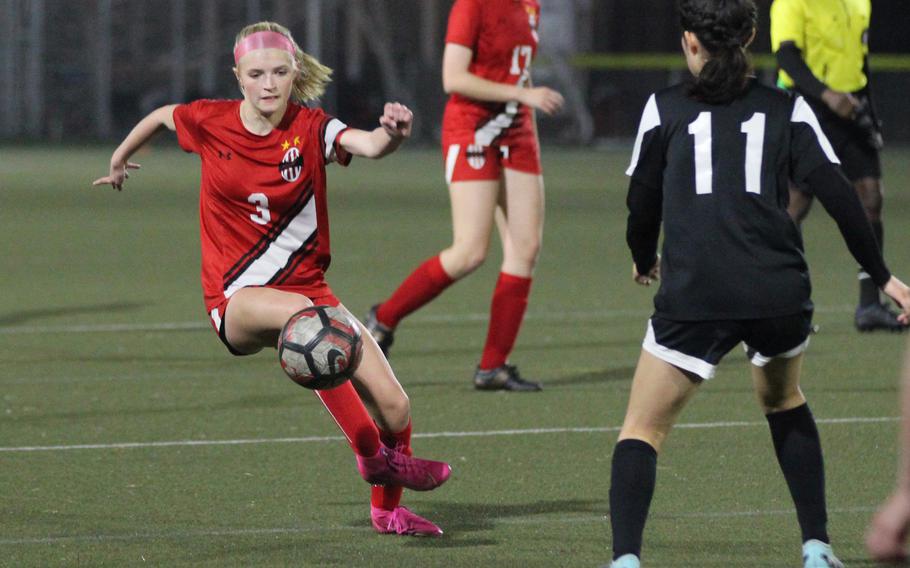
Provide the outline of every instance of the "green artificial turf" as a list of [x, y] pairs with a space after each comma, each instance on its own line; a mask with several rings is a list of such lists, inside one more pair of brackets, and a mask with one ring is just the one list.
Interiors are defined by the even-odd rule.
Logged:
[[[135, 157], [143, 166], [120, 193], [89, 185], [106, 172], [111, 148], [0, 148], [0, 398], [0, 566], [596, 566], [610, 561], [608, 510], [609, 462], [654, 291], [631, 284], [631, 261], [624, 241], [627, 146], [582, 150], [543, 148], [548, 208], [544, 245], [526, 320], [512, 358], [526, 376], [545, 382], [539, 394], [477, 393], [470, 382], [485, 336], [488, 305], [500, 258], [495, 239], [486, 265], [401, 324], [390, 361], [412, 401], [416, 454], [452, 462], [454, 477], [436, 492], [404, 495], [406, 504], [446, 529], [441, 540], [376, 536], [369, 527], [369, 487], [358, 477], [351, 452], [316, 397], [283, 378], [273, 351], [246, 358], [230, 357], [206, 322], [199, 281], [198, 160], [162, 144]], [[646, 566], [800, 566], [798, 527], [762, 415], [753, 399], [745, 354], [736, 348], [686, 411], [658, 461], [658, 484], [645, 537]], [[804, 227], [815, 288], [817, 334], [806, 358], [803, 385], [819, 423], [826, 455], [831, 533], [836, 551], [848, 565], [864, 565], [863, 531], [870, 514], [891, 488], [895, 459], [897, 378], [902, 336], [857, 333], [852, 326], [857, 270], [831, 219], [818, 206]], [[336, 294], [358, 315], [386, 296], [417, 264], [450, 242], [450, 216], [439, 151], [404, 150], [379, 162], [362, 160], [328, 171], [334, 261], [327, 277]], [[886, 152], [886, 255], [895, 274], [909, 278], [910, 179], [905, 168], [910, 150], [888, 148]]]

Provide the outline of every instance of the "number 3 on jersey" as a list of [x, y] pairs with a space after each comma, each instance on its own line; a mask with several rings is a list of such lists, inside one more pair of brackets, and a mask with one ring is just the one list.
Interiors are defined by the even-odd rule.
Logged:
[[[712, 146], [712, 116], [710, 111], [700, 112], [696, 120], [688, 125], [688, 133], [694, 135], [696, 194], [709, 194], [713, 191]], [[761, 194], [761, 171], [765, 125], [765, 114], [757, 112], [748, 120], [741, 124], [740, 132], [746, 134], [745, 169], [746, 191], [750, 193]]]
[[256, 214], [250, 214], [251, 221], [261, 225], [266, 225], [271, 221], [271, 217], [269, 209], [268, 199], [266, 195], [262, 193], [254, 193], [248, 196], [247, 201], [256, 207]]

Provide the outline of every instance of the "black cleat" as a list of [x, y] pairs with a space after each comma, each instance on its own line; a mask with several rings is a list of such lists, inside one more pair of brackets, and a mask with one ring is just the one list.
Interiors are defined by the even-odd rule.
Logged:
[[388, 357], [388, 352], [394, 341], [394, 330], [380, 323], [376, 316], [379, 304], [375, 304], [370, 310], [364, 320], [364, 325], [376, 342], [385, 356]]
[[893, 311], [887, 306], [881, 303], [875, 303], [864, 306], [857, 307], [855, 314], [855, 326], [859, 331], [864, 332], [880, 330], [884, 330], [894, 332], [902, 332], [908, 328], [898, 320], [898, 314]]
[[506, 364], [491, 370], [485, 370], [478, 368], [473, 379], [476, 390], [496, 390], [529, 392], [542, 390], [541, 383], [524, 380], [520, 376], [516, 367], [512, 365]]

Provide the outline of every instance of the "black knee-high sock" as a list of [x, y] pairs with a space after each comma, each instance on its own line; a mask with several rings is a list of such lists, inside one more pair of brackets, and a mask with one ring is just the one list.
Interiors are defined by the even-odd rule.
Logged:
[[[860, 292], [859, 305], [864, 306], [880, 302], [880, 298], [879, 289], [867, 274], [860, 270]], [[876, 221], [871, 221], [872, 228], [878, 244], [880, 251], [883, 251], [883, 225], [881, 220]]]
[[790, 410], [768, 414], [767, 417], [778, 461], [787, 483], [796, 508], [799, 523], [804, 541], [815, 539], [828, 543], [824, 466], [819, 436], [813, 416], [807, 403]]
[[611, 483], [609, 495], [611, 524], [613, 536], [613, 559], [630, 553], [640, 557], [643, 531], [655, 485], [657, 453], [653, 447], [644, 441], [632, 439], [625, 439], [616, 444], [613, 454], [611, 472]]

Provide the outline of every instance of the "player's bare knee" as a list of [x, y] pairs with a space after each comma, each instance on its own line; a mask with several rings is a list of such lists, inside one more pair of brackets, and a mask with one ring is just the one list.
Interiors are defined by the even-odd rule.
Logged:
[[285, 322], [291, 318], [295, 314], [308, 307], [314, 305], [310, 299], [302, 295], [295, 295], [282, 305], [282, 311], [283, 319]]
[[474, 247], [453, 247], [451, 258], [454, 264], [452, 277], [457, 279], [467, 275], [473, 272], [483, 265], [486, 259], [487, 253], [486, 247], [472, 246]]
[[396, 432], [403, 430], [407, 425], [410, 419], [410, 402], [407, 394], [403, 392], [381, 402], [383, 418], [386, 423], [384, 429]]
[[768, 414], [787, 410], [798, 407], [806, 401], [799, 387], [779, 390], [771, 390], [759, 393], [759, 403], [764, 413]]

